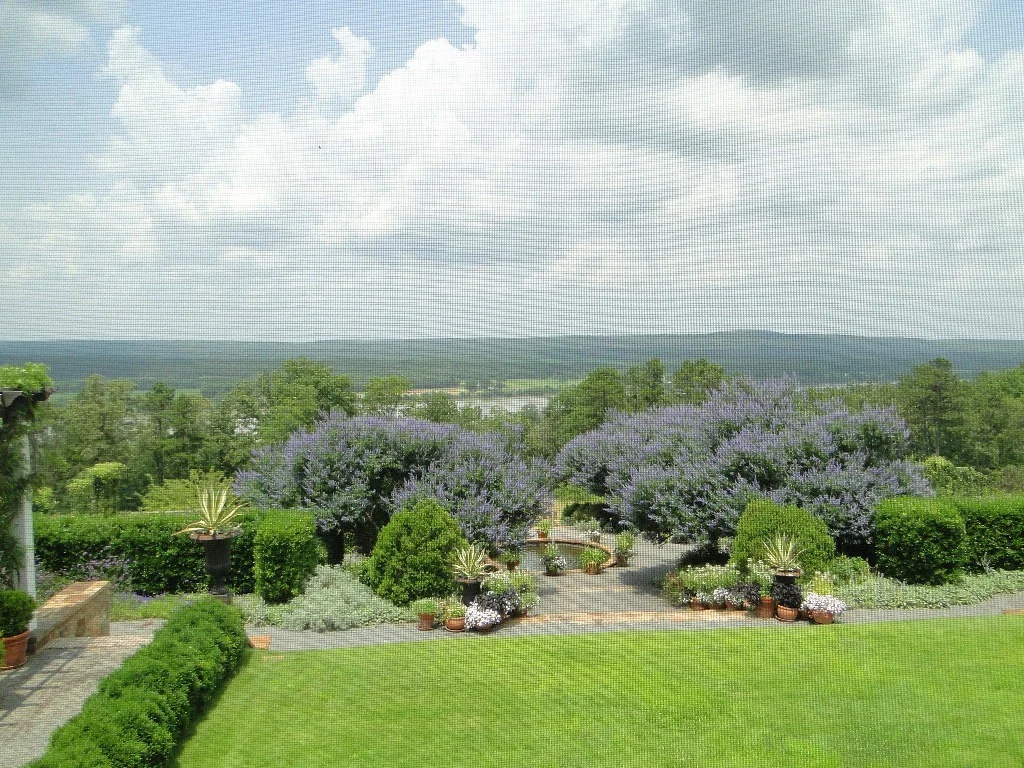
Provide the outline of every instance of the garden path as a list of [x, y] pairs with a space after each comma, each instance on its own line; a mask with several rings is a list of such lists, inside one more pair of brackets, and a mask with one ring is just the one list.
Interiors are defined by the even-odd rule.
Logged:
[[145, 631], [106, 637], [56, 639], [30, 658], [23, 667], [0, 674], [0, 768], [16, 768], [42, 755], [48, 745], [51, 733], [78, 712], [86, 698], [94, 692], [100, 680], [118, 668], [124, 660], [149, 641], [150, 632]]

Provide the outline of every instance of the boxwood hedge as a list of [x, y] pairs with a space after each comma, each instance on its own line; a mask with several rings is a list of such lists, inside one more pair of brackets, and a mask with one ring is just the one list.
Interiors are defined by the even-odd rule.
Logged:
[[81, 712], [53, 734], [48, 751], [28, 768], [145, 768], [166, 765], [189, 725], [208, 705], [222, 683], [236, 672], [241, 663], [247, 640], [241, 616], [237, 610], [209, 598], [204, 598], [174, 613], [151, 643], [129, 658], [120, 668], [102, 681], [97, 691], [84, 704]]
[[886, 576], [910, 583], [938, 585], [955, 580], [960, 576], [967, 562], [966, 531], [964, 520], [954, 503], [946, 499], [934, 498], [896, 497], [884, 501], [878, 506], [875, 516], [875, 537], [877, 566]]

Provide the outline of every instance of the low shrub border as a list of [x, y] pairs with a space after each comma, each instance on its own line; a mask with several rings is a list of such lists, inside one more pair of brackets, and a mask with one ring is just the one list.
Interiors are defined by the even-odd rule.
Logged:
[[879, 505], [875, 517], [875, 538], [878, 569], [887, 576], [911, 583], [936, 585], [959, 579], [967, 561], [965, 524], [956, 506], [949, 500], [929, 498], [897, 497], [886, 500]]
[[204, 598], [175, 612], [151, 643], [126, 660], [124, 664], [100, 683], [98, 691], [85, 702], [81, 712], [53, 734], [48, 751], [39, 759], [29, 764], [29, 768], [143, 768], [165, 765], [191, 722], [206, 708], [223, 682], [234, 674], [240, 666], [247, 641], [241, 616], [238, 611], [211, 598]]

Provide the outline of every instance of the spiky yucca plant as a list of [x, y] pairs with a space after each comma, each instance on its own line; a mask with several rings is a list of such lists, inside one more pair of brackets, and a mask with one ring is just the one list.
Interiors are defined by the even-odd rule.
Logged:
[[479, 580], [490, 570], [486, 550], [479, 545], [473, 544], [456, 551], [452, 564], [452, 570], [456, 579], [469, 580]]
[[213, 536], [228, 534], [237, 528], [236, 520], [241, 510], [246, 506], [246, 502], [239, 500], [234, 495], [228, 482], [207, 484], [198, 490], [198, 519], [177, 533], [203, 534]]
[[802, 552], [795, 538], [784, 534], [778, 534], [772, 540], [764, 542], [765, 562], [774, 570], [778, 572], [795, 572], [800, 570], [799, 556]]

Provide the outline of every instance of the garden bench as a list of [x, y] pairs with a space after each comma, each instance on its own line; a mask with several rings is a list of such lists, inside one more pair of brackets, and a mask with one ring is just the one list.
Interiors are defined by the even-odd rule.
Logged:
[[46, 601], [36, 612], [29, 647], [31, 653], [40, 650], [55, 638], [108, 636], [110, 632], [109, 620], [110, 604], [110, 581], [90, 581], [71, 584]]

